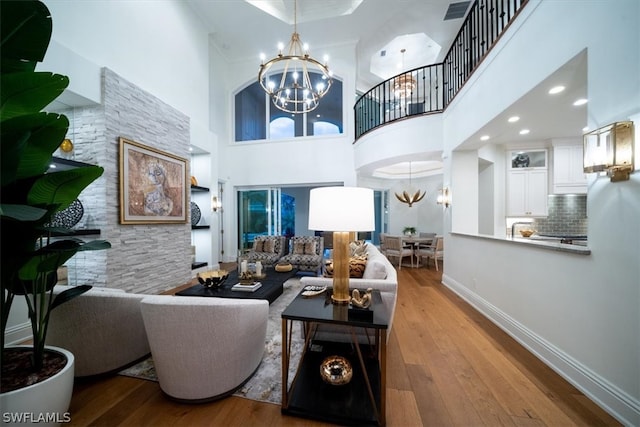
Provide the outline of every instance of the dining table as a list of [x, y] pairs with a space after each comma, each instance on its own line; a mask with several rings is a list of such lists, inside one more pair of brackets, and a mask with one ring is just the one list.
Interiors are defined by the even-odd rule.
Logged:
[[417, 267], [415, 268], [419, 267], [419, 258], [417, 252], [421, 244], [431, 244], [436, 237], [423, 237], [411, 235], [402, 235], [402, 241], [403, 245], [410, 245], [413, 250], [413, 254], [416, 258], [416, 263], [411, 265]]

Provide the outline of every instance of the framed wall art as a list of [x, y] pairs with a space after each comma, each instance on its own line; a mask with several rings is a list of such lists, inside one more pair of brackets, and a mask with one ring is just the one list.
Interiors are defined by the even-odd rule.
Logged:
[[120, 209], [120, 224], [184, 223], [188, 223], [187, 210], [187, 192], [189, 188], [187, 178], [187, 160], [145, 145], [120, 137], [119, 141]]

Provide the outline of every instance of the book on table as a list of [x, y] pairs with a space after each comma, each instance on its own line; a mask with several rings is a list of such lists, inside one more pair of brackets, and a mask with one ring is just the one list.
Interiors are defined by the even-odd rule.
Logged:
[[234, 285], [232, 288], [233, 291], [249, 292], [253, 292], [260, 288], [263, 285], [259, 282], [255, 282], [254, 284], [248, 285], [241, 284], [239, 283]]

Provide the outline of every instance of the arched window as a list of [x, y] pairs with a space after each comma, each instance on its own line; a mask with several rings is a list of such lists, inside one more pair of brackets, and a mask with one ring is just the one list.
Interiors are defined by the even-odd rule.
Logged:
[[317, 108], [308, 114], [288, 114], [275, 107], [258, 82], [253, 83], [238, 92], [235, 96], [235, 142], [266, 139], [266, 140], [318, 135], [341, 134], [343, 130], [342, 82], [334, 77], [333, 83], [330, 90], [321, 100]]
[[288, 117], [280, 117], [271, 121], [269, 125], [269, 133], [270, 139], [278, 139], [291, 138], [295, 137], [295, 123], [293, 119]]

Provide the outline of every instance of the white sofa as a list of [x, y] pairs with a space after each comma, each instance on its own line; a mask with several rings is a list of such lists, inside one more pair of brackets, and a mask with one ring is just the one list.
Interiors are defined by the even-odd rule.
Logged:
[[[367, 243], [365, 249], [367, 256], [367, 263], [362, 278], [350, 278], [349, 282], [350, 286], [350, 290], [372, 288], [380, 291], [381, 297], [389, 316], [389, 321], [387, 335], [390, 333], [395, 312], [397, 297], [397, 289], [398, 285], [397, 272], [393, 266], [389, 261], [378, 249], [375, 245]], [[306, 276], [301, 278], [301, 284], [304, 286], [311, 285], [332, 287], [332, 278]], [[338, 333], [336, 329], [335, 335], [326, 333], [322, 335], [322, 339], [343, 341], [345, 333]]]
[[[51, 314], [46, 344], [64, 348], [73, 353], [75, 358], [75, 377], [85, 377], [116, 372], [148, 356], [150, 351], [140, 309], [140, 301], [148, 295], [132, 294], [116, 289], [94, 287], [81, 295], [55, 308]], [[55, 285], [53, 295], [57, 295], [70, 287], [62, 285]]]
[[195, 403], [218, 399], [231, 394], [251, 377], [260, 364], [264, 353], [269, 307], [268, 301], [252, 299], [211, 298], [161, 295], [145, 297], [140, 304], [160, 387], [165, 394], [173, 399]]

